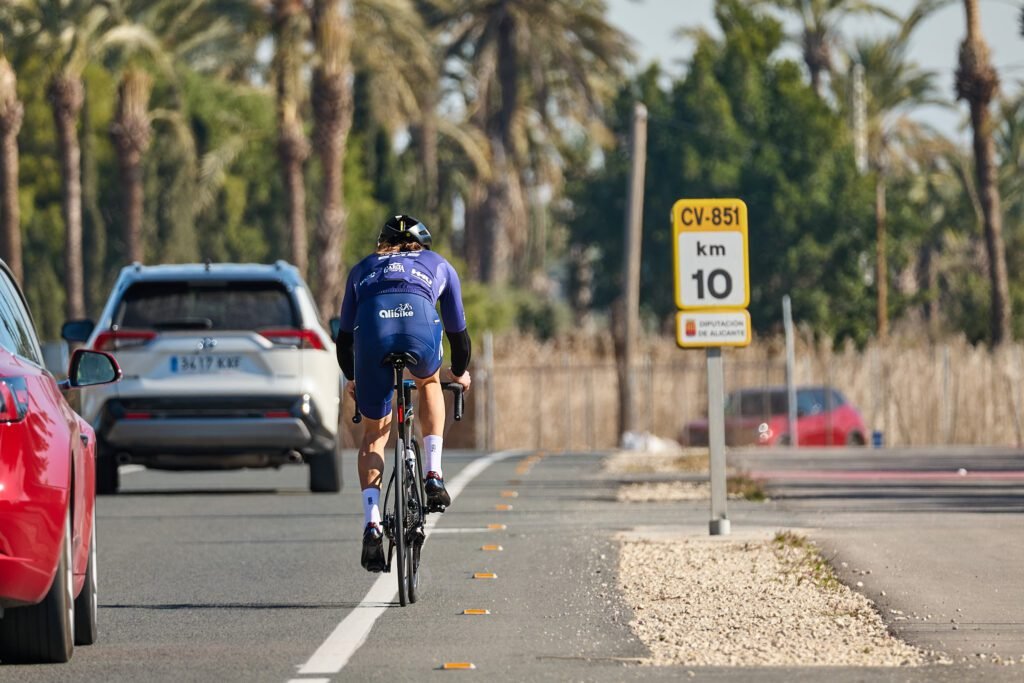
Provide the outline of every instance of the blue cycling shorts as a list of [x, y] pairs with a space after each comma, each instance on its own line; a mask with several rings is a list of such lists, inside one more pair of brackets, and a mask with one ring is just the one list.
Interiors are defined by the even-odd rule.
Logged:
[[437, 372], [441, 366], [443, 350], [441, 341], [442, 329], [440, 317], [429, 299], [414, 293], [374, 295], [359, 302], [354, 330], [356, 398], [359, 410], [366, 418], [379, 419], [391, 413], [391, 401], [394, 385], [394, 372], [391, 366], [382, 365], [382, 361], [388, 353], [405, 352], [415, 355], [418, 361], [407, 368], [417, 378], [427, 378]]

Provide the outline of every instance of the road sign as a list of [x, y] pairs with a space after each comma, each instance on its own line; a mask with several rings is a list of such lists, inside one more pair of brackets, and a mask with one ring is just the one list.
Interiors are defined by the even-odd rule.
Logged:
[[725, 346], [743, 347], [749, 345], [751, 340], [751, 323], [749, 314], [746, 310], [700, 311], [678, 311], [676, 318], [676, 335], [677, 345], [681, 348], [703, 348]]
[[674, 237], [675, 287], [677, 308], [684, 310], [717, 309], [745, 309], [749, 304], [749, 274], [747, 206], [740, 199], [680, 199], [673, 207], [672, 214]]

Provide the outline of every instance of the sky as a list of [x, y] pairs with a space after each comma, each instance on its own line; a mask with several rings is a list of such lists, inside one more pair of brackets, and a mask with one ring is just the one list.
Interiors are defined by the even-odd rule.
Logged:
[[[674, 75], [685, 72], [685, 63], [693, 49], [693, 42], [676, 36], [679, 27], [701, 26], [718, 33], [713, 14], [714, 0], [607, 0], [610, 20], [632, 38], [642, 66], [656, 60]], [[959, 48], [966, 30], [963, 2], [954, 2], [922, 23], [913, 37], [909, 56], [921, 66], [937, 72], [939, 93], [953, 101], [953, 82]], [[1004, 92], [1019, 92], [1024, 85], [1024, 38], [1020, 34], [1019, 16], [1022, 0], [981, 0], [982, 29], [991, 49], [994, 62], [1002, 78]], [[934, 107], [924, 108], [916, 117], [949, 135], [963, 140], [967, 134], [964, 124], [967, 114], [966, 104], [961, 103], [952, 111]], [[858, 18], [848, 20], [842, 31], [849, 37], [870, 36], [882, 37], [890, 31], [892, 23], [882, 19], [867, 20]], [[915, 0], [875, 0], [903, 17], [910, 12]], [[787, 51], [787, 56], [800, 60], [800, 52], [794, 47]], [[790, 29], [796, 31], [795, 23]]]

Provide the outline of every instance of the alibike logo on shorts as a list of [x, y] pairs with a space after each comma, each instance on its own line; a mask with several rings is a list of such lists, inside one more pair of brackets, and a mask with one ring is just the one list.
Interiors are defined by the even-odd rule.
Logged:
[[392, 309], [384, 309], [379, 311], [379, 317], [386, 319], [401, 318], [414, 317], [415, 314], [412, 305], [408, 303], [403, 303]]

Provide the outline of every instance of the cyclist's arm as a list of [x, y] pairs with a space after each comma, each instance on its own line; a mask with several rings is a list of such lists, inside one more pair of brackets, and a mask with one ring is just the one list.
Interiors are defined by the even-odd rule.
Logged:
[[467, 329], [460, 332], [452, 333], [445, 332], [451, 348], [452, 358], [451, 368], [453, 376], [460, 377], [465, 373], [468, 367], [471, 356], [471, 340]]
[[471, 357], [471, 341], [468, 332], [461, 294], [461, 285], [457, 272], [446, 261], [444, 266], [447, 270], [448, 281], [445, 288], [440, 297], [440, 311], [445, 331], [451, 347], [452, 354], [451, 371], [457, 377], [462, 376], [467, 370]]
[[349, 274], [346, 286], [345, 293], [340, 313], [339, 332], [335, 341], [336, 345], [336, 354], [339, 365], [347, 380], [352, 381], [354, 377], [354, 337], [353, 333], [355, 321], [355, 312], [357, 304], [355, 289], [355, 276], [357, 269], [353, 269]]

